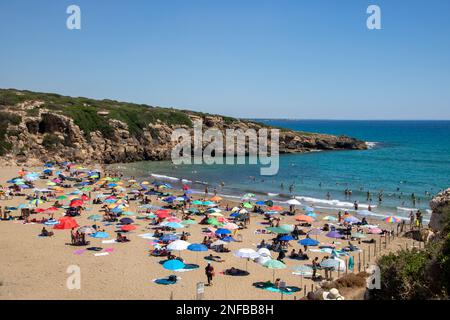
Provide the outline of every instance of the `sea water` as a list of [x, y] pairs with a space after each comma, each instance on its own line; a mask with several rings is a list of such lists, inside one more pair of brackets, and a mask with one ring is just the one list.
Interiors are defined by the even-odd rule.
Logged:
[[[450, 121], [345, 121], [323, 120], [264, 120], [257, 120], [272, 125], [302, 131], [351, 136], [368, 142], [369, 150], [325, 151], [297, 154], [280, 155], [280, 170], [276, 176], [259, 176], [259, 165], [190, 165], [174, 166], [170, 161], [156, 162], [140, 162], [119, 166], [127, 175], [150, 179], [166, 180], [175, 184], [190, 183], [194, 189], [202, 192], [206, 183], [211, 193], [215, 188], [218, 193], [239, 199], [244, 193], [255, 193], [258, 199], [271, 199], [282, 202], [294, 197], [304, 204], [319, 208], [332, 208], [352, 211], [354, 201], [358, 202], [360, 209], [366, 209], [370, 203], [375, 214], [407, 216], [411, 210], [422, 209], [425, 213], [429, 212], [429, 201], [433, 195], [445, 188], [450, 187]], [[347, 189], [352, 191], [351, 196], [346, 196], [343, 191]], [[377, 200], [379, 192], [383, 193], [382, 203]], [[371, 200], [367, 200], [368, 190]], [[414, 202], [412, 194], [416, 197]]]

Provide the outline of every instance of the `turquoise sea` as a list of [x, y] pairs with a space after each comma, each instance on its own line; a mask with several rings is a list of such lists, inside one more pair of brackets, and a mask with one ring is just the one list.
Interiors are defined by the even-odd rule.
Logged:
[[[230, 196], [239, 197], [248, 192], [253, 192], [261, 199], [271, 198], [282, 203], [293, 196], [297, 197], [302, 203], [320, 208], [353, 209], [353, 202], [358, 201], [360, 209], [365, 209], [370, 202], [375, 214], [391, 214], [407, 216], [412, 208], [428, 209], [428, 203], [432, 195], [445, 188], [450, 187], [450, 121], [351, 121], [319, 120], [257, 120], [271, 125], [304, 131], [351, 136], [370, 142], [370, 149], [361, 151], [326, 151], [301, 154], [281, 155], [279, 173], [275, 176], [259, 176], [259, 165], [192, 165], [174, 166], [170, 161], [158, 162], [140, 162], [118, 166], [128, 175], [149, 179], [166, 179], [175, 184], [181, 184], [180, 178], [192, 181], [193, 188], [201, 191], [205, 190], [203, 183], [208, 183], [211, 191], [216, 188], [218, 193]], [[383, 189], [383, 202], [378, 202], [378, 194]], [[352, 190], [351, 196], [345, 196], [344, 189]], [[368, 190], [373, 201], [367, 200]], [[288, 191], [291, 184], [292, 192]], [[416, 200], [413, 202], [413, 192]], [[222, 181], [224, 186], [219, 186]]]

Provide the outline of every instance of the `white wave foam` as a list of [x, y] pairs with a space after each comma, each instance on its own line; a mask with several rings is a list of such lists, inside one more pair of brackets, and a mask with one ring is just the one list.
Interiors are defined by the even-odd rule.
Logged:
[[[341, 201], [339, 200], [328, 200], [309, 197], [301, 196], [296, 196], [295, 198], [301, 201], [313, 204], [318, 204], [327, 205], [332, 207], [343, 208], [353, 208], [354, 204], [350, 202]], [[359, 210], [360, 209], [366, 209], [370, 206], [367, 204], [360, 204], [358, 203]], [[375, 208], [376, 206], [377, 205], [373, 205], [370, 207]]]
[[280, 195], [277, 193], [267, 193], [268, 196], [273, 197]]
[[397, 207], [395, 208], [399, 211], [405, 211], [409, 212], [412, 211], [416, 211], [419, 209], [415, 208], [411, 208], [401, 207]]
[[152, 172], [151, 176], [155, 177], [155, 178], [174, 181], [179, 181], [180, 179], [176, 177], [166, 176], [167, 175], [153, 174]]
[[377, 142], [366, 142], [366, 145], [368, 149], [372, 149], [379, 143]]

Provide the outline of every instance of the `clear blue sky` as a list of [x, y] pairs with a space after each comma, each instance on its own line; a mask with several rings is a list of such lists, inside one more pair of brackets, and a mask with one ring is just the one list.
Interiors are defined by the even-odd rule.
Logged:
[[[450, 119], [450, 0], [374, 0], [370, 1], [356, 0], [270, 0], [137, 0], [129, 1], [107, 0], [32, 0], [0, 1], [0, 87], [25, 89], [96, 98], [106, 98], [171, 107], [185, 108], [240, 117], [342, 119]], [[82, 13], [82, 31], [66, 30], [66, 7], [71, 4], [80, 5]], [[382, 11], [382, 30], [371, 31], [366, 28], [366, 9], [369, 4], [378, 4]]]

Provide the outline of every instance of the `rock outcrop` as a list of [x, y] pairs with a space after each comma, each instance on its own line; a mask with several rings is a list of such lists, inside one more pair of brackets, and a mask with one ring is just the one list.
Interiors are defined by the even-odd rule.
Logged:
[[429, 226], [433, 231], [437, 232], [441, 231], [444, 226], [445, 222], [448, 222], [450, 218], [450, 188], [437, 194], [430, 202], [430, 207], [432, 211], [431, 217], [430, 219]]
[[[2, 114], [7, 114], [15, 116], [20, 119], [19, 123], [7, 125], [3, 139], [12, 147], [1, 158], [2, 162], [12, 164], [34, 164], [49, 160], [61, 161], [66, 160], [87, 163], [102, 163], [106, 164], [130, 162], [145, 160], [169, 160], [175, 143], [171, 141], [171, 136], [174, 129], [181, 128], [188, 130], [192, 133], [193, 129], [187, 125], [173, 125], [158, 120], [148, 124], [139, 135], [133, 134], [127, 123], [108, 117], [108, 113], [100, 110], [99, 114], [112, 130], [106, 135], [99, 130], [93, 130], [87, 134], [81, 130], [72, 118], [57, 111], [47, 109], [38, 101], [28, 101], [12, 107], [4, 106], [0, 107]], [[365, 142], [349, 137], [320, 134], [314, 134], [285, 130], [280, 130], [279, 149], [280, 153], [295, 153], [319, 150], [366, 149]], [[227, 129], [242, 130], [253, 129], [257, 131], [268, 126], [255, 122], [234, 119], [230, 121], [225, 117], [186, 113], [191, 120], [202, 120], [204, 128], [218, 128], [223, 134]], [[37, 113], [29, 112], [36, 106]]]

